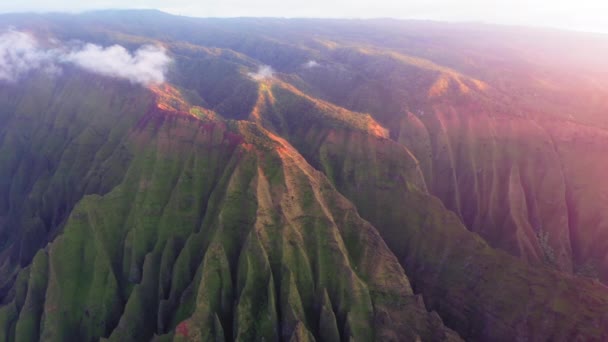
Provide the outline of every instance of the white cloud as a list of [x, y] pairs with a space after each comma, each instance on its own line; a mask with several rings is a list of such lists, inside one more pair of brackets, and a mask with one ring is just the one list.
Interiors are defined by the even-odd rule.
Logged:
[[263, 80], [264, 79], [273, 77], [274, 71], [271, 66], [267, 65], [263, 65], [258, 67], [258, 71], [254, 73], [248, 73], [248, 76], [252, 78], [257, 81]]
[[157, 83], [163, 83], [165, 79], [165, 72], [171, 60], [163, 48], [149, 45], [140, 48], [132, 54], [122, 46], [116, 45], [107, 48], [92, 44], [87, 44], [82, 49], [68, 53], [64, 58], [65, 61], [73, 63], [84, 69], [96, 73], [108, 76], [126, 79], [132, 82], [144, 84]]
[[0, 36], [0, 80], [13, 81], [22, 75], [33, 69], [44, 68], [48, 68], [52, 67], [54, 50], [45, 51], [40, 48], [37, 41], [31, 36], [26, 33], [10, 30]]
[[[103, 47], [92, 44], [88, 44], [70, 48], [63, 46], [51, 48], [42, 46], [33, 36], [23, 32], [10, 30], [0, 35], [0, 80], [9, 81], [14, 81], [24, 74], [32, 70], [41, 70], [51, 75], [56, 75], [62, 73], [61, 64], [71, 64], [94, 73], [128, 80], [134, 83], [146, 85], [164, 82], [166, 71], [171, 59], [162, 47], [147, 45], [140, 48], [132, 54], [122, 46], [116, 45], [109, 47]], [[55, 42], [50, 42], [56, 45], [61, 43]]]
[[314, 68], [320, 66], [320, 64], [316, 61], [314, 60], [310, 60], [304, 64], [304, 67], [310, 69], [310, 68]]
[[52, 63], [47, 65], [42, 68], [42, 71], [45, 72], [48, 76], [53, 77], [61, 75], [63, 73], [63, 69], [57, 65]]

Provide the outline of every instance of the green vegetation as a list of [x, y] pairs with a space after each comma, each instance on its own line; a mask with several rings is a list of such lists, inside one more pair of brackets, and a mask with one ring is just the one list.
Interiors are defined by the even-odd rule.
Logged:
[[[164, 88], [151, 89], [69, 68], [54, 76], [33, 72], [17, 82], [0, 86], [0, 341], [219, 341], [234, 340], [355, 341], [560, 340], [607, 340], [608, 306], [605, 221], [605, 147], [608, 143], [604, 118], [594, 116], [586, 103], [554, 105], [555, 91], [581, 95], [576, 90], [551, 86], [560, 74], [551, 63], [542, 75], [505, 52], [512, 72], [500, 74], [492, 69], [503, 67], [487, 51], [430, 24], [291, 20], [203, 20], [175, 17], [155, 12], [109, 12], [70, 16], [48, 15], [0, 16], [0, 23], [9, 24], [18, 19], [21, 27], [65, 40], [78, 39], [106, 45], [118, 43], [133, 49], [144, 43], [163, 44], [174, 59]], [[266, 63], [277, 71], [273, 77], [254, 82], [247, 73]], [[589, 90], [591, 99], [603, 98], [605, 91], [574, 76], [573, 85]], [[513, 77], [523, 73], [537, 77], [530, 85]], [[574, 109], [586, 114], [564, 121], [566, 111]]]
[[[74, 207], [61, 232], [44, 251], [40, 250], [29, 268], [23, 269], [13, 287], [12, 302], [2, 307], [0, 319], [9, 340], [94, 340], [101, 337], [119, 341], [159, 338], [271, 340], [297, 338], [316, 339], [323, 334], [335, 339], [373, 340], [389, 331], [396, 335], [409, 334], [430, 335], [430, 325], [418, 323], [432, 320], [422, 303], [408, 300], [413, 294], [406, 277], [374, 229], [357, 215], [354, 207], [338, 194], [324, 177], [315, 172], [291, 146], [278, 147], [281, 143], [256, 125], [221, 121], [193, 121], [188, 117], [170, 117], [171, 113], [152, 112], [120, 144], [130, 157], [122, 181], [107, 194], [84, 196]], [[416, 330], [411, 330], [389, 322], [376, 323], [378, 314], [386, 311], [397, 318], [415, 321]], [[374, 300], [381, 293], [409, 305]], [[439, 326], [445, 336], [455, 336], [447, 328]], [[19, 287], [26, 283], [25, 299]]]

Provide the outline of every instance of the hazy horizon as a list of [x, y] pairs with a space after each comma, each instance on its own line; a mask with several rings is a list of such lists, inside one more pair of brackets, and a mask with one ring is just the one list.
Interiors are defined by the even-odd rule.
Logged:
[[191, 0], [177, 0], [169, 3], [157, 0], [135, 0], [126, 4], [122, 1], [112, 0], [95, 1], [84, 3], [72, 0], [55, 1], [51, 4], [37, 0], [23, 0], [19, 4], [7, 3], [0, 4], [0, 13], [27, 12], [66, 12], [77, 13], [86, 11], [115, 9], [119, 10], [130, 9], [155, 9], [173, 14], [197, 17], [264, 17], [309, 18], [365, 19], [382, 18], [429, 20], [449, 22], [474, 22], [492, 24], [539, 27], [602, 33], [608, 33], [608, 24], [604, 14], [608, 12], [608, 2], [584, 0], [576, 2], [570, 1], [524, 0], [502, 1], [467, 0], [456, 3], [446, 0], [431, 0], [423, 4], [410, 2], [400, 3], [393, 3], [389, 0], [378, 0], [370, 4], [368, 0], [355, 0], [351, 1], [341, 0], [326, 3], [319, 0], [312, 0], [306, 3], [291, 1], [267, 0], [252, 2], [241, 0], [222, 1], [214, 0], [202, 5]]

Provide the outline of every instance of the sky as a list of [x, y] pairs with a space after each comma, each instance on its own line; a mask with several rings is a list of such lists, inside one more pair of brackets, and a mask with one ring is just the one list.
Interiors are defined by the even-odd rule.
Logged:
[[76, 0], [21, 0], [19, 1], [1, 1], [0, 6], [0, 13], [32, 11], [61, 11], [76, 12], [99, 9], [148, 8], [158, 9], [175, 14], [202, 17], [236, 17], [241, 16], [274, 17], [369, 18], [387, 17], [409, 19], [424, 19], [444, 21], [471, 22], [479, 22], [514, 25], [548, 27], [572, 30], [608, 33], [608, 0], [420, 0], [413, 1], [407, 0], [173, 0], [169, 1], [155, 0], [92, 0], [88, 1]]

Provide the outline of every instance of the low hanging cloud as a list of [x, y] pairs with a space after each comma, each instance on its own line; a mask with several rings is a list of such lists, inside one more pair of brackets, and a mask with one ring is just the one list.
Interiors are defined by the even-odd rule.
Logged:
[[310, 60], [304, 64], [304, 67], [309, 69], [314, 68], [320, 66], [320, 65], [317, 61], [313, 60]]
[[0, 80], [10, 81], [14, 81], [22, 75], [33, 69], [48, 68], [49, 70], [53, 68], [55, 53], [52, 51], [45, 51], [39, 48], [38, 42], [31, 36], [25, 33], [12, 30], [0, 35]]
[[64, 58], [65, 61], [70, 62], [86, 70], [103, 75], [108, 76], [126, 79], [136, 83], [147, 84], [164, 82], [166, 69], [171, 60], [162, 47], [148, 45], [140, 48], [132, 54], [122, 46], [116, 45], [107, 48], [92, 44], [86, 44], [82, 49], [68, 53]]
[[161, 83], [165, 81], [165, 74], [169, 65], [172, 61], [163, 48], [158, 46], [146, 45], [131, 53], [120, 45], [105, 47], [93, 44], [80, 44], [75, 47], [68, 48], [57, 41], [52, 47], [44, 47], [30, 34], [13, 30], [10, 30], [0, 35], [0, 80], [9, 81], [15, 81], [24, 74], [32, 70], [41, 70], [55, 76], [62, 72], [62, 65], [74, 65], [91, 72], [106, 76], [124, 79], [144, 85]]
[[267, 65], [261, 65], [260, 67], [259, 65], [257, 72], [253, 73], [251, 72], [247, 75], [257, 81], [260, 81], [268, 78], [272, 78], [274, 73], [274, 71], [271, 66]]

